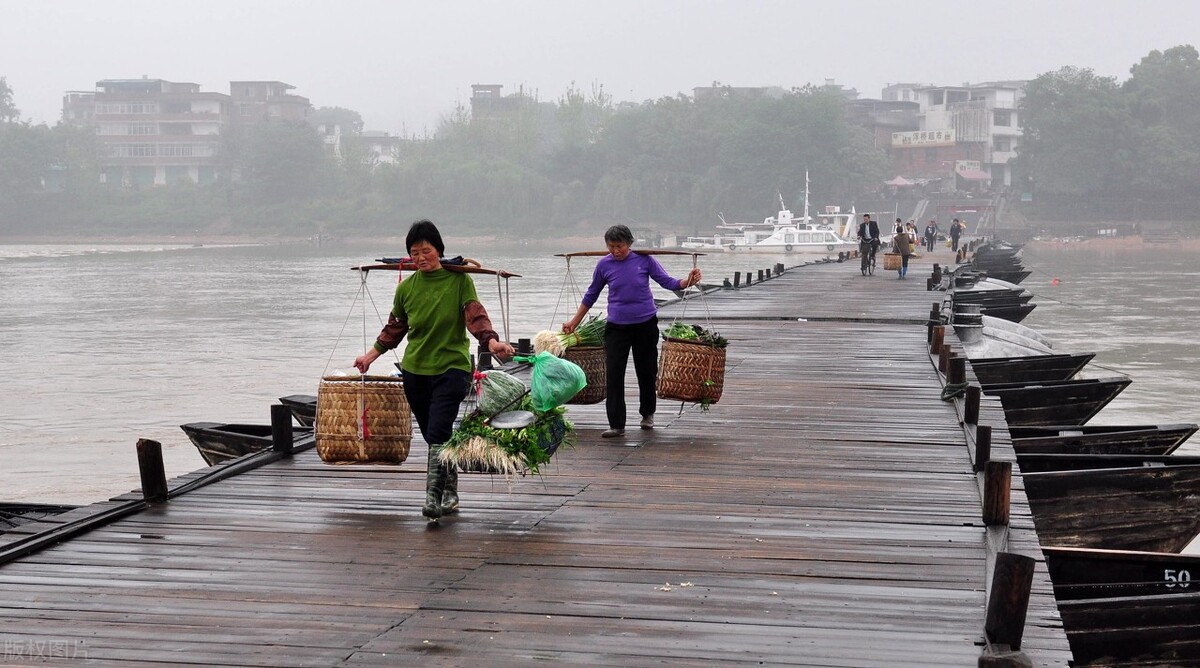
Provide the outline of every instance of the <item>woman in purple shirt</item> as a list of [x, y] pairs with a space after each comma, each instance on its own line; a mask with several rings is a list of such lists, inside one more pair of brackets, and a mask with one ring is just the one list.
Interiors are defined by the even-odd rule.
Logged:
[[606, 331], [605, 335], [607, 386], [606, 410], [610, 428], [602, 433], [603, 438], [623, 437], [626, 420], [626, 408], [624, 398], [625, 373], [631, 349], [639, 387], [641, 428], [653, 429], [656, 406], [655, 382], [657, 373], [659, 332], [657, 324], [657, 311], [648, 282], [651, 278], [666, 290], [680, 290], [698, 283], [701, 278], [701, 271], [694, 267], [686, 278], [678, 280], [669, 276], [658, 261], [651, 256], [634, 253], [629, 249], [635, 238], [627, 226], [617, 225], [609, 228], [604, 236], [609, 253], [598, 262], [590, 285], [576, 314], [562, 326], [564, 332], [574, 332], [605, 286], [609, 287]]

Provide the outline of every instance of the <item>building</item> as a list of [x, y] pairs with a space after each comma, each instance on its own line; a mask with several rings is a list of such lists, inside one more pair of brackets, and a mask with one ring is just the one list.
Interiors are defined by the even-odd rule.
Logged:
[[144, 78], [138, 79], [114, 79], [97, 81], [95, 92], [69, 92], [64, 96], [63, 121], [71, 124], [95, 127], [99, 149], [98, 161], [103, 183], [128, 186], [153, 186], [179, 182], [186, 179], [196, 183], [213, 182], [220, 174], [222, 133], [229, 119], [229, 96], [220, 93], [202, 92], [198, 84]]
[[1025, 81], [1004, 81], [960, 86], [928, 86], [915, 88], [920, 118], [920, 132], [951, 133], [958, 149], [946, 157], [953, 157], [954, 173], [960, 186], [987, 183], [994, 190], [1012, 185], [1011, 163], [1015, 158], [1022, 133], [1018, 109], [1024, 93]]
[[233, 113], [232, 122], [236, 125], [250, 125], [266, 121], [282, 121], [297, 124], [307, 123], [312, 107], [308, 98], [288, 93], [296, 87], [277, 81], [231, 81], [230, 86], [230, 96]]
[[919, 127], [919, 105], [914, 101], [894, 101], [864, 98], [848, 101], [845, 108], [846, 118], [849, 123], [863, 127], [872, 132], [875, 147], [890, 152], [893, 133], [916, 131]]

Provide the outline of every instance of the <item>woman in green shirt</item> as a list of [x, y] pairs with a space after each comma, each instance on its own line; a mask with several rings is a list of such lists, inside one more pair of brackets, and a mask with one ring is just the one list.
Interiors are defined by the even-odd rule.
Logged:
[[450, 437], [461, 403], [470, 389], [472, 375], [467, 330], [498, 359], [512, 357], [513, 347], [499, 339], [483, 306], [478, 300], [473, 281], [468, 274], [448, 271], [441, 264], [444, 246], [440, 233], [432, 222], [422, 219], [411, 226], [406, 239], [406, 247], [418, 271], [397, 286], [393, 306], [388, 319], [372, 348], [355, 360], [355, 366], [363, 374], [383, 352], [396, 348], [406, 334], [409, 340], [401, 364], [405, 394], [428, 447], [426, 496], [422, 511], [425, 517], [434, 520], [458, 510], [457, 469], [440, 463], [438, 456], [442, 444]]

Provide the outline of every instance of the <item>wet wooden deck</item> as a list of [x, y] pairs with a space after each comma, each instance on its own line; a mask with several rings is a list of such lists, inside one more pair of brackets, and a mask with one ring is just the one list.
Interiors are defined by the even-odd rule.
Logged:
[[[933, 297], [923, 286], [930, 265], [914, 266], [907, 282], [888, 272], [866, 280], [848, 263], [798, 269], [759, 286], [706, 299], [716, 328], [732, 340], [724, 398], [708, 412], [661, 400], [655, 431], [630, 430], [626, 439], [602, 440], [603, 406], [572, 407], [580, 442], [557, 456], [545, 477], [503, 480], [463, 474], [461, 515], [428, 528], [420, 515], [426, 451], [419, 437], [404, 466], [327, 466], [311, 450], [210, 485], [0, 567], [0, 636], [7, 661], [16, 663], [57, 647], [63, 657], [110, 664], [275, 665], [527, 665], [534, 661], [612, 665], [974, 666], [983, 650], [988, 531], [983, 527], [978, 483], [953, 405], [939, 401], [941, 384], [926, 352], [923, 322]], [[1070, 656], [1043, 563], [1039, 563], [1022, 648], [1037, 666], [1065, 666]], [[1016, 474], [1007, 549], [1042, 558]], [[999, 403], [985, 399], [980, 422], [1003, 424]], [[993, 457], [1014, 460], [1002, 429], [996, 429]]]

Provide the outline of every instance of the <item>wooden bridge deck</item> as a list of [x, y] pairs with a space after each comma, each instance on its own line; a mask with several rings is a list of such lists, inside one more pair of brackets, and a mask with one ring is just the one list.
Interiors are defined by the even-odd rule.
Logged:
[[[580, 442], [557, 455], [546, 476], [513, 482], [462, 474], [462, 515], [428, 528], [420, 515], [426, 450], [419, 438], [402, 466], [327, 466], [311, 450], [207, 486], [0, 567], [0, 634], [7, 662], [19, 662], [56, 647], [62, 658], [112, 664], [275, 665], [526, 665], [533, 661], [606, 665], [975, 666], [983, 645], [987, 540], [977, 483], [954, 407], [939, 400], [940, 382], [925, 350], [923, 319], [931, 304], [922, 273], [909, 281], [861, 278], [854, 266], [833, 264], [792, 271], [761, 286], [708, 299], [725, 318], [715, 327], [732, 340], [724, 398], [708, 412], [660, 401], [657, 430], [630, 430], [626, 439], [602, 440], [603, 406], [572, 407]], [[1066, 666], [1070, 655], [1043, 564], [1039, 563], [1022, 648], [1037, 666]], [[1016, 474], [1008, 549], [1042, 559]], [[999, 428], [993, 457], [1014, 459]], [[1003, 420], [997, 403], [985, 401], [982, 421]], [[798, 317], [837, 318], [839, 300], [850, 304], [841, 321], [795, 321]]]

